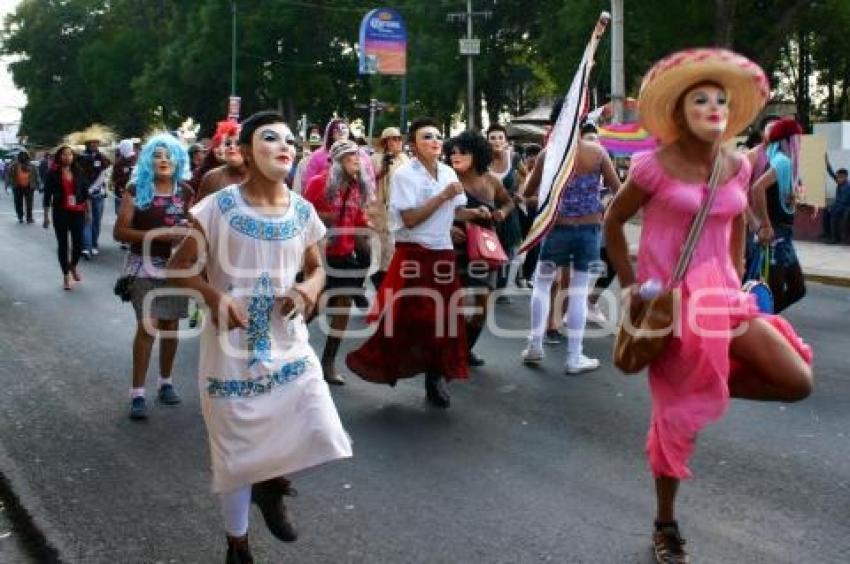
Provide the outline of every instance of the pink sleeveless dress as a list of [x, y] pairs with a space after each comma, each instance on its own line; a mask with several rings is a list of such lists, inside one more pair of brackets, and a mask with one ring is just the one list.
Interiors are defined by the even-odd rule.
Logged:
[[[743, 322], [758, 317], [765, 317], [789, 342], [807, 363], [812, 363], [812, 350], [798, 337], [789, 323], [779, 316], [762, 316], [753, 297], [743, 292], [730, 255], [730, 242], [733, 220], [745, 210], [751, 169], [748, 159], [742, 158], [739, 172], [720, 187], [686, 276], [680, 285], [682, 307], [679, 324], [667, 349], [650, 365], [649, 378], [652, 401], [651, 422], [647, 442], [647, 454], [653, 475], [683, 479], [692, 477], [688, 464], [698, 432], [706, 425], [721, 418], [729, 403], [728, 381], [737, 368], [729, 353], [732, 331]], [[672, 177], [663, 169], [654, 151], [634, 155], [630, 176], [649, 197], [643, 208], [643, 223], [638, 256], [637, 278], [640, 283], [653, 278], [668, 284], [693, 219], [708, 191], [707, 184], [691, 184]]]

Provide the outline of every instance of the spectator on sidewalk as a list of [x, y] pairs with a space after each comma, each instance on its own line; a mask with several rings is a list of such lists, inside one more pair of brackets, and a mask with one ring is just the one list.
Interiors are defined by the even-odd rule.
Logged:
[[34, 223], [33, 214], [33, 203], [34, 193], [40, 189], [40, 177], [37, 169], [30, 159], [28, 152], [23, 150], [18, 153], [16, 158], [9, 168], [8, 175], [8, 180], [13, 189], [15, 211], [18, 219], [18, 223], [23, 223], [25, 218], [28, 224]]
[[843, 168], [834, 171], [827, 158], [826, 163], [828, 174], [836, 184], [836, 190], [834, 202], [824, 210], [823, 221], [824, 238], [830, 243], [837, 243], [841, 242], [850, 222], [850, 183], [847, 169]]

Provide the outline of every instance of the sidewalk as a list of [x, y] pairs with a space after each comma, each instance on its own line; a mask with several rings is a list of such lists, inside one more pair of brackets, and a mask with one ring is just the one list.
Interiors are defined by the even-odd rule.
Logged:
[[[850, 287], [850, 245], [831, 245], [823, 243], [804, 241], [795, 241], [794, 245], [806, 279], [812, 281], [835, 285]], [[633, 256], [636, 254], [641, 228], [640, 224], [626, 223], [626, 236], [629, 244], [630, 252]]]

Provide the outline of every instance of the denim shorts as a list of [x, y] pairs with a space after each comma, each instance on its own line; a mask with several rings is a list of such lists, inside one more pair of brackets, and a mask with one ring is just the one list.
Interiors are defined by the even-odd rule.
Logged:
[[789, 226], [774, 226], [774, 238], [771, 244], [772, 248], [771, 265], [788, 268], [797, 264], [798, 260], [793, 243], [793, 229]]
[[551, 262], [558, 266], [567, 266], [571, 264], [576, 271], [588, 272], [600, 260], [601, 228], [600, 224], [587, 224], [583, 225], [556, 225], [543, 241], [539, 259], [540, 262]]

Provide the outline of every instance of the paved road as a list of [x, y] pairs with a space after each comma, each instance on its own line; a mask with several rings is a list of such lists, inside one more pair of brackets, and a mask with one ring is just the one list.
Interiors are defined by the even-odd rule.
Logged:
[[[654, 502], [643, 453], [649, 398], [642, 377], [624, 378], [608, 366], [591, 375], [568, 377], [559, 370], [562, 349], [553, 346], [542, 370], [525, 368], [516, 361], [522, 342], [486, 335], [479, 348], [489, 363], [467, 383], [452, 385], [454, 407], [443, 413], [425, 407], [421, 379], [407, 381], [392, 389], [355, 381], [333, 392], [342, 417], [355, 442], [355, 458], [307, 472], [295, 479], [301, 494], [293, 503], [303, 536], [296, 545], [279, 545], [264, 531], [258, 512], [253, 512], [252, 543], [259, 562], [316, 563], [649, 563], [648, 543]], [[121, 255], [107, 236], [101, 258], [83, 266], [84, 283], [71, 293], [62, 293], [52, 234], [36, 226], [17, 226], [11, 213], [0, 213], [0, 462], [0, 470], [10, 478], [38, 524], [69, 562], [209, 563], [223, 560], [217, 500], [209, 491], [208, 455], [194, 378], [198, 342], [184, 342], [178, 353], [176, 378], [185, 402], [180, 408], [155, 407], [147, 424], [131, 423], [126, 417], [133, 312], [110, 293]], [[846, 362], [850, 292], [812, 284], [808, 298], [789, 315], [817, 352], [818, 389], [807, 402], [791, 406], [735, 402], [725, 420], [704, 432], [692, 464], [698, 479], [682, 488], [680, 518], [696, 563], [845, 563], [850, 561], [850, 378]], [[526, 300], [499, 309], [503, 324], [520, 329], [526, 317]], [[608, 358], [610, 338], [588, 343], [589, 354]]]

